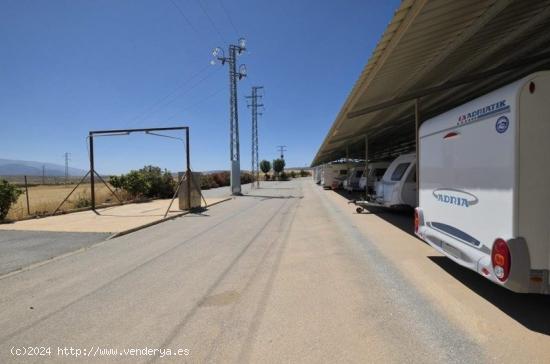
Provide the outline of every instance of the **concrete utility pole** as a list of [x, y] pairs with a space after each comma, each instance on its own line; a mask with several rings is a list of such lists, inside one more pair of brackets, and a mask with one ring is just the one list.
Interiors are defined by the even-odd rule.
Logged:
[[257, 102], [262, 99], [262, 95], [258, 95], [258, 90], [263, 89], [263, 86], [252, 86], [252, 93], [250, 96], [246, 96], [246, 98], [251, 100], [251, 103], [247, 105], [251, 109], [252, 115], [252, 139], [251, 172], [253, 176], [253, 181], [252, 186], [256, 185], [256, 188], [259, 188], [259, 163], [258, 156], [259, 152], [258, 137], [258, 124], [257, 126], [258, 115], [263, 115], [260, 113], [258, 113], [258, 107], [263, 107], [263, 104]]
[[280, 158], [284, 160], [284, 152], [287, 151], [286, 146], [287, 145], [280, 145], [282, 146], [278, 146], [277, 149], [279, 150], [280, 154]]
[[69, 157], [70, 153], [66, 152], [64, 153], [65, 163], [65, 184], [68, 184], [69, 174], [69, 162], [70, 158]]
[[229, 56], [225, 57], [223, 50], [219, 47], [213, 50], [214, 57], [223, 65], [227, 62], [229, 66], [230, 101], [230, 149], [231, 171], [231, 191], [233, 195], [241, 195], [240, 170], [240, 153], [239, 138], [238, 115], [237, 82], [246, 76], [246, 66], [241, 64], [237, 72], [236, 61], [237, 56], [246, 50], [246, 42], [244, 38], [240, 38], [237, 45], [229, 44]]

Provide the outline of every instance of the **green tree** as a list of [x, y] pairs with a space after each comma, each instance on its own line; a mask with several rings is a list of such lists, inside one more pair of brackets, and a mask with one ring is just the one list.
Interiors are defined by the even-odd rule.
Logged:
[[125, 190], [134, 197], [139, 197], [143, 196], [153, 198], [171, 198], [175, 192], [176, 184], [177, 184], [172, 175], [167, 169], [163, 171], [160, 167], [149, 165], [138, 170], [134, 170], [125, 175], [121, 175], [120, 177], [112, 176], [109, 181], [113, 187], [120, 188]]
[[149, 190], [149, 185], [143, 173], [133, 170], [128, 173], [125, 177], [124, 189], [134, 197], [140, 197], [146, 195]]
[[9, 183], [5, 180], [0, 180], [0, 220], [4, 220], [8, 213], [12, 204], [16, 202], [19, 197], [23, 192], [15, 186]]
[[271, 164], [270, 162], [266, 160], [262, 160], [260, 163], [260, 169], [264, 174], [266, 180], [268, 179], [268, 175], [267, 174], [271, 169]]
[[279, 176], [280, 173], [283, 172], [285, 165], [285, 163], [284, 159], [275, 159], [273, 162], [273, 169], [275, 173], [276, 176]]
[[116, 189], [122, 189], [124, 186], [123, 181], [124, 183], [124, 176], [122, 175], [120, 176], [110, 176], [109, 181], [110, 184]]

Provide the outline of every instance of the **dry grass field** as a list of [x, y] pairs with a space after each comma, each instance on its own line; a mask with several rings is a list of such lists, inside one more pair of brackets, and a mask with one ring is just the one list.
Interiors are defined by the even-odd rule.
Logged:
[[[29, 187], [29, 198], [31, 215], [43, 215], [53, 212], [56, 208], [70, 192], [74, 188], [76, 184], [68, 184], [66, 185], [39, 185]], [[81, 184], [71, 196], [67, 202], [62, 206], [61, 210], [65, 211], [89, 205], [90, 199], [90, 184]], [[22, 219], [28, 216], [26, 202], [26, 196], [24, 192], [19, 198], [17, 203], [13, 204], [8, 214], [7, 219], [14, 220]], [[101, 204], [101, 203], [116, 202], [116, 200], [111, 194], [105, 185], [101, 184], [96, 184], [96, 203]], [[118, 193], [121, 198], [125, 197]]]

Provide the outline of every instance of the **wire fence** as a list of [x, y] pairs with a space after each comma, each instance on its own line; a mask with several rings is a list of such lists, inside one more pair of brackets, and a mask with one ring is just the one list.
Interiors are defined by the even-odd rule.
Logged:
[[[17, 201], [11, 207], [7, 217], [8, 220], [19, 220], [31, 217], [48, 215], [55, 211], [55, 210], [75, 187], [82, 177], [72, 177], [68, 178], [56, 176], [18, 176], [0, 176], [0, 179], [4, 179], [18, 187], [22, 192]], [[60, 211], [66, 211], [84, 208], [89, 208], [91, 200], [91, 190], [89, 178], [86, 178], [81, 185], [79, 185], [69, 199], [61, 206]], [[96, 184], [95, 188], [96, 196], [96, 200], [98, 204], [108, 204], [118, 202], [106, 186], [102, 184]], [[121, 196], [125, 199], [129, 199], [123, 191], [119, 191], [117, 195]]]

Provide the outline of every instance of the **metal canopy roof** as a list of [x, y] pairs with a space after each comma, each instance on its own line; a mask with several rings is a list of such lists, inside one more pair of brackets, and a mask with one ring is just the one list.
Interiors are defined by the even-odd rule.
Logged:
[[537, 70], [550, 69], [550, 0], [403, 0], [338, 115], [313, 161], [312, 166], [346, 157], [349, 147], [349, 158], [364, 158], [364, 139], [368, 134], [369, 146], [369, 159], [379, 159], [415, 149], [414, 98], [419, 97], [420, 117], [424, 120], [463, 103]]

